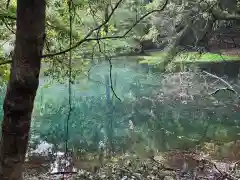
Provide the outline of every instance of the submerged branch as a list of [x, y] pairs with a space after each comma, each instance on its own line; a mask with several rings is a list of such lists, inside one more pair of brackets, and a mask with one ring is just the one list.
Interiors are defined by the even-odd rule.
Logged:
[[220, 77], [217, 76], [206, 71], [203, 71], [204, 73], [210, 76], [219, 80], [224, 83], [227, 87], [228, 88], [224, 88], [218, 89], [212, 93], [209, 95], [211, 95], [215, 94], [221, 90], [227, 90], [232, 92], [236, 94], [238, 94], [237, 91], [232, 87], [234, 86], [232, 86], [226, 81]]

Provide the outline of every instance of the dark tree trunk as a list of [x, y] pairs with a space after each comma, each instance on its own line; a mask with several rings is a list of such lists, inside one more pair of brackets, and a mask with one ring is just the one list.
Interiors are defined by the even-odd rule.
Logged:
[[2, 133], [0, 153], [1, 162], [0, 169], [0, 180], [17, 180], [22, 179], [22, 165], [24, 162], [28, 144], [29, 133], [31, 122], [31, 118], [35, 97], [39, 82], [39, 77], [41, 58], [45, 36], [45, 9], [46, 7], [45, 0], [17, 0], [17, 26], [15, 47], [12, 61], [10, 78], [8, 85], [3, 107], [4, 111], [4, 117], [2, 125]]

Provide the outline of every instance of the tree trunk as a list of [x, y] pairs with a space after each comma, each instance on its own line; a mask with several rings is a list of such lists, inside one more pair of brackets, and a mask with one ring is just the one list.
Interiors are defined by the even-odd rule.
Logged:
[[24, 162], [28, 144], [29, 133], [31, 122], [31, 117], [36, 93], [39, 83], [40, 62], [45, 38], [45, 12], [46, 4], [45, 0], [17, 0], [17, 26], [15, 47], [12, 61], [10, 78], [8, 85], [3, 107], [4, 113], [4, 117], [2, 125], [2, 133], [0, 153], [1, 162], [0, 169], [0, 180], [18, 180], [22, 179], [22, 165]]

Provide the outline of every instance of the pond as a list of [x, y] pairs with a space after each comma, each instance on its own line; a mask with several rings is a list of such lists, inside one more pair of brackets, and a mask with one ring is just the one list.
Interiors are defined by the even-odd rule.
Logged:
[[[148, 100], [140, 99], [145, 97], [155, 99], [156, 97], [166, 99], [166, 104], [160, 99], [158, 103], [162, 103], [163, 109], [156, 109], [157, 112], [162, 111], [167, 107], [168, 118], [160, 115], [159, 119], [164, 122], [164, 117], [171, 128], [175, 127], [176, 122], [169, 121], [169, 119], [174, 119], [174, 113], [178, 112], [184, 116], [180, 119], [182, 126], [184, 123], [187, 129], [189, 121], [194, 124], [192, 126], [202, 123], [195, 120], [187, 120], [193, 116], [188, 113], [189, 109], [205, 108], [201, 110], [203, 114], [204, 123], [208, 118], [206, 114], [210, 114], [215, 111], [219, 114], [219, 111], [225, 108], [227, 102], [226, 98], [222, 100], [223, 105], [213, 106], [215, 100], [208, 100], [212, 98], [205, 95], [214, 89], [225, 86], [221, 82], [215, 83], [216, 79], [207, 76], [206, 88], [201, 90], [207, 92], [200, 92], [198, 85], [202, 80], [199, 73], [191, 73], [179, 75], [179, 73], [164, 75], [148, 72], [148, 73], [142, 68], [133, 63], [129, 63], [129, 61], [113, 61], [112, 79], [115, 93], [122, 101], [120, 101], [111, 94], [111, 96], [108, 94], [111, 93], [109, 80], [106, 79], [109, 73], [109, 66], [108, 62], [102, 63], [96, 66], [91, 69], [89, 78], [81, 78], [73, 87], [73, 97], [74, 111], [72, 117], [73, 126], [79, 125], [76, 129], [88, 129], [87, 136], [90, 131], [94, 131], [92, 127], [88, 127], [89, 123], [93, 126], [97, 126], [102, 123], [104, 123], [104, 119], [109, 118], [109, 104], [114, 107], [111, 111], [114, 121], [119, 123], [120, 129], [129, 121], [122, 118], [132, 113], [134, 106], [141, 104], [142, 112], [137, 112], [140, 119], [144, 119], [141, 114], [146, 118], [150, 118], [146, 111], [150, 111], [153, 106], [150, 102], [145, 102]], [[67, 85], [60, 85], [58, 84], [51, 87], [39, 89], [38, 96], [36, 102], [35, 110], [36, 122], [40, 122], [44, 127], [44, 121], [51, 121], [46, 124], [48, 135], [56, 126], [62, 127], [61, 123], [66, 117], [58, 113], [66, 114], [67, 108], [68, 89]], [[212, 123], [214, 126], [219, 124], [218, 128], [223, 129], [225, 128], [223, 123], [235, 125], [230, 121], [235, 121], [235, 114], [228, 106], [225, 115], [229, 120], [224, 122], [220, 114], [211, 115], [211, 120], [207, 123]], [[184, 102], [187, 101], [187, 104], [182, 104], [177, 107], [175, 103], [182, 103], [181, 98], [185, 98]], [[206, 102], [198, 100], [198, 93], [206, 99]], [[235, 98], [230, 97], [228, 102]], [[55, 129], [55, 131], [61, 134], [59, 130]], [[213, 81], [216, 85], [210, 85]], [[172, 98], [171, 102], [167, 97]], [[228, 92], [225, 97], [229, 97]], [[38, 117], [38, 112], [42, 116]], [[55, 117], [57, 122], [53, 122]], [[191, 101], [191, 98], [197, 98]], [[163, 97], [160, 97], [161, 92]], [[38, 111], [40, 107], [41, 111]], [[149, 121], [146, 119], [143, 121]], [[194, 90], [194, 85], [196, 86]], [[174, 132], [175, 130], [170, 130]]]
[[[29, 151], [34, 152], [50, 149], [51, 152], [64, 152], [66, 138], [68, 138], [68, 147], [71, 152], [77, 152], [84, 151], [90, 154], [97, 154], [101, 145], [108, 147], [113, 151], [118, 154], [129, 152], [141, 157], [146, 157], [150, 150], [154, 152], [165, 152], [178, 149], [184, 150], [188, 150], [192, 148], [197, 148], [212, 154], [219, 158], [240, 159], [240, 153], [233, 154], [231, 153], [240, 138], [240, 110], [238, 98], [235, 94], [225, 91], [215, 96], [211, 95], [212, 92], [225, 86], [221, 81], [198, 71], [161, 74], [162, 73], [153, 73], [135, 62], [128, 59], [120, 60], [112, 60], [113, 67], [112, 72], [112, 86], [117, 96], [117, 99], [112, 91], [109, 78], [109, 66], [108, 62], [103, 62], [92, 67], [88, 77], [80, 77], [72, 87], [72, 109], [69, 121], [68, 114], [69, 109], [68, 98], [68, 88], [67, 84], [53, 84], [49, 87], [44, 87], [44, 78], [41, 79], [36, 99], [31, 130], [31, 138]], [[65, 127], [67, 120], [69, 125], [69, 135], [67, 136]], [[235, 78], [235, 83], [239, 81]]]

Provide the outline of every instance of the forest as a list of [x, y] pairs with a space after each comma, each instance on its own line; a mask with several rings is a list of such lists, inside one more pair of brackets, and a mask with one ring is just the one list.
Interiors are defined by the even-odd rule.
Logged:
[[63, 0], [0, 0], [0, 113], [1, 117], [0, 164], [0, 180], [60, 180], [206, 180], [240, 180], [240, 83], [239, 75], [240, 63], [240, 0]]

